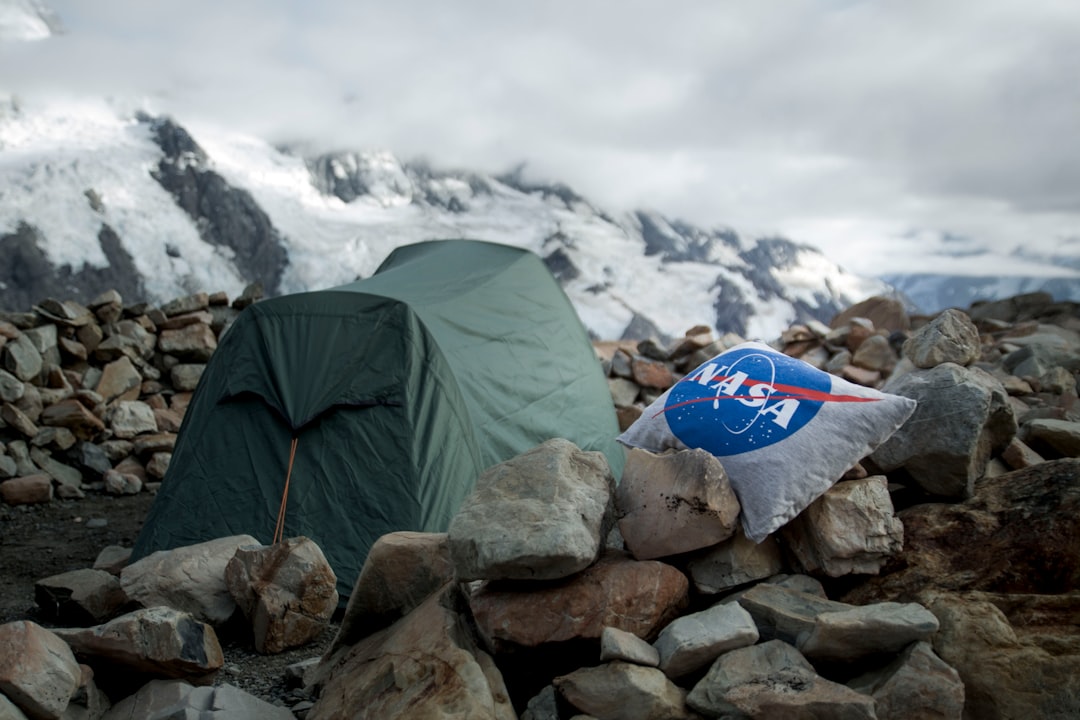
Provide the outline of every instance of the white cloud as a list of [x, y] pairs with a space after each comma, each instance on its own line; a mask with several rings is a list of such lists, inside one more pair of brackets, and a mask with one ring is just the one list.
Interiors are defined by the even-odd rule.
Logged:
[[27, 94], [60, 91], [138, 97], [182, 118], [210, 119], [279, 140], [309, 139], [327, 146], [378, 147], [445, 165], [500, 171], [525, 160], [531, 173], [561, 180], [614, 210], [646, 206], [708, 226], [730, 225], [744, 233], [783, 232], [821, 247], [852, 269], [867, 273], [894, 269], [896, 262], [941, 266], [933, 254], [943, 232], [962, 235], [993, 252], [949, 262], [996, 273], [1013, 269], [1002, 258], [1017, 245], [1050, 252], [1080, 236], [1080, 82], [1080, 6], [1072, 0], [975, 0], [712, 2], [708, 0], [511, 3], [482, 0], [375, 3], [192, 0], [179, 7], [126, 0], [53, 0], [68, 33], [44, 43], [0, 45], [0, 88]]

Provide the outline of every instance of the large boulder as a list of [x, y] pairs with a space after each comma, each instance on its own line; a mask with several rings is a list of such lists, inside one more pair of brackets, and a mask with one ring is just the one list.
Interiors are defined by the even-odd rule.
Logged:
[[970, 496], [975, 481], [983, 476], [990, 457], [1004, 449], [1016, 433], [1016, 420], [1006, 392], [999, 381], [981, 369], [963, 367], [954, 363], [944, 363], [930, 369], [912, 371], [891, 380], [884, 386], [883, 391], [915, 399], [918, 404], [914, 413], [903, 426], [871, 454], [872, 461], [885, 473], [903, 467], [925, 491], [933, 495], [962, 499]]
[[54, 633], [30, 621], [15, 621], [0, 626], [0, 697], [5, 696], [31, 718], [60, 718], [65, 711], [81, 679], [81, 670], [69, 646]]

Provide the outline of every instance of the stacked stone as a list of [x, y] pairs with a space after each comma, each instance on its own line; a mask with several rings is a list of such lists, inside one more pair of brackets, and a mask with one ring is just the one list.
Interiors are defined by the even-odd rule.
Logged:
[[175, 437], [196, 384], [219, 339], [240, 309], [260, 297], [255, 285], [230, 304], [224, 293], [198, 293], [155, 307], [143, 304], [125, 306], [116, 291], [106, 292], [85, 307], [72, 301], [44, 300], [30, 312], [0, 313], [0, 497], [8, 505], [48, 502], [54, 498], [80, 498], [88, 490], [117, 494], [135, 494], [155, 487], [167, 470]]

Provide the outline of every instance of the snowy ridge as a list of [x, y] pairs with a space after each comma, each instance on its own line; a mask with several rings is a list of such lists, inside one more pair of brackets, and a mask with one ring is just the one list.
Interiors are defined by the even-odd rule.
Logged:
[[[882, 282], [850, 276], [815, 250], [777, 237], [746, 243], [731, 228], [700, 229], [648, 210], [615, 216], [597, 208], [565, 186], [528, 183], [517, 172], [498, 177], [466, 172], [442, 172], [424, 164], [404, 162], [387, 152], [314, 153], [272, 146], [262, 140], [209, 126], [169, 124], [163, 137], [160, 119], [129, 115], [101, 101], [20, 110], [11, 105], [0, 111], [0, 256], [16, 234], [32, 227], [37, 249], [50, 265], [73, 274], [110, 263], [99, 239], [103, 227], [114, 231], [141, 278], [148, 300], [160, 302], [198, 289], [238, 294], [254, 273], [231, 248], [208, 241], [207, 228], [222, 221], [203, 214], [203, 208], [222, 204], [214, 192], [242, 193], [268, 220], [288, 257], [279, 279], [263, 279], [269, 293], [289, 293], [336, 286], [370, 274], [395, 246], [430, 239], [465, 237], [522, 246], [544, 257], [593, 335], [613, 339], [627, 332], [677, 335], [697, 323], [769, 340], [793, 322], [814, 317], [827, 320], [842, 307], [888, 289]], [[101, 292], [84, 282], [82, 293]], [[172, 184], [163, 181], [166, 163]]]
[[60, 30], [59, 20], [53, 11], [37, 0], [0, 0], [0, 42], [9, 41], [34, 41], [46, 39]]

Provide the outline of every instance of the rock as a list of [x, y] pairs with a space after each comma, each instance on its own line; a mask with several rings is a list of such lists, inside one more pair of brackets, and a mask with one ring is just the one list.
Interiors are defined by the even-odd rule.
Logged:
[[389, 720], [472, 718], [479, 720], [512, 720], [515, 716], [503, 679], [488, 655], [478, 648], [460, 611], [463, 602], [455, 585], [451, 584], [432, 595], [398, 622], [365, 638], [352, 647], [344, 647], [320, 666], [315, 680], [320, 689], [319, 698], [309, 711], [306, 720], [347, 717], [356, 719]]
[[949, 362], [964, 366], [969, 365], [981, 355], [981, 346], [979, 332], [966, 313], [955, 309], [949, 309], [944, 311], [918, 330], [904, 343], [903, 352], [918, 368], [932, 368], [943, 363]]
[[202, 310], [181, 314], [168, 316], [162, 321], [156, 324], [159, 330], [169, 330], [182, 328], [197, 323], [202, 323], [210, 326], [213, 322], [213, 316], [209, 311]]
[[194, 391], [206, 367], [206, 363], [183, 363], [173, 366], [170, 370], [170, 377], [173, 387], [179, 391]]
[[1016, 470], [1034, 466], [1044, 462], [1044, 458], [1033, 450], [1018, 437], [1014, 437], [1007, 447], [1001, 452], [1001, 458], [1011, 469]]
[[122, 668], [124, 677], [118, 679], [127, 684], [143, 675], [164, 678], [186, 679], [199, 684], [207, 684], [223, 663], [222, 649], [212, 627], [199, 621], [190, 614], [168, 607], [159, 606], [134, 611], [101, 625], [83, 629], [58, 629], [53, 631], [66, 642], [78, 656], [87, 660], [91, 666]]
[[1056, 651], [1052, 653], [1020, 639], [1003, 613], [989, 602], [948, 593], [931, 592], [925, 598], [926, 604], [939, 619], [941, 627], [932, 642], [934, 650], [944, 662], [956, 669], [963, 684], [965, 695], [964, 718], [1074, 718], [1080, 716], [1080, 653]]
[[80, 664], [81, 676], [80, 684], [72, 697], [64, 720], [99, 720], [111, 708], [111, 703], [108, 697], [98, 686], [96, 682], [93, 669], [88, 665]]
[[[105, 449], [99, 445], [88, 442], [79, 442], [73, 453], [69, 455], [74, 463], [96, 475], [101, 475], [113, 467]], [[67, 432], [66, 428], [57, 428], [57, 430], [63, 430]]]
[[171, 453], [175, 445], [176, 437], [175, 433], [162, 432], [158, 433], [141, 435], [135, 438], [132, 449], [135, 454], [141, 456], [151, 455], [156, 453], [165, 452]]
[[427, 597], [453, 579], [453, 568], [450, 560], [447, 534], [443, 533], [424, 533], [401, 531], [381, 536], [372, 546], [361, 570], [349, 599], [338, 633], [328, 654], [332, 654], [341, 646], [351, 646], [363, 638], [393, 623], [421, 604]]
[[[0, 720], [27, 720], [26, 716], [19, 708], [2, 694], [0, 694]], [[554, 720], [558, 720], [557, 715]]]
[[838, 373], [842, 378], [850, 382], [867, 387], [876, 387], [880, 384], [882, 377], [881, 372], [876, 370], [870, 370], [850, 365], [845, 365]]
[[51, 478], [45, 474], [29, 475], [0, 482], [0, 496], [7, 505], [14, 505], [37, 504], [51, 502], [53, 498], [53, 488]]
[[159, 480], [164, 478], [171, 460], [172, 453], [155, 453], [147, 464], [146, 469], [148, 475]]
[[676, 380], [670, 368], [661, 360], [652, 359], [639, 355], [632, 357], [631, 368], [631, 375], [633, 380], [638, 386], [660, 390], [665, 390], [673, 385]]
[[992, 591], [1022, 593], [1051, 594], [1080, 590], [1080, 554], [1073, 539], [1080, 536], [1080, 459], [1060, 459], [993, 478], [982, 479], [973, 498], [961, 504], [920, 504], [898, 513], [905, 528], [905, 549], [900, 562], [884, 567], [880, 577], [870, 579], [844, 596], [845, 601], [859, 603], [885, 598], [913, 598], [926, 589]]
[[158, 429], [152, 408], [144, 402], [136, 401], [120, 401], [110, 406], [106, 419], [115, 437], [130, 439], [145, 433], [156, 433]]
[[11, 403], [4, 403], [0, 409], [0, 417], [9, 427], [18, 432], [25, 437], [32, 438], [36, 436], [38, 432], [37, 426], [21, 411], [16, 406]]
[[143, 379], [129, 357], [125, 356], [104, 366], [101, 376], [94, 389], [103, 399], [107, 403], [127, 393], [133, 389], [140, 387]]
[[956, 671], [937, 656], [927, 642], [916, 642], [906, 648], [897, 658], [884, 668], [864, 674], [846, 684], [853, 689], [874, 697], [877, 720], [906, 720], [910, 718], [940, 718], [944, 720], [961, 720], [964, 708], [964, 685]]
[[43, 362], [41, 355], [30, 338], [24, 334], [12, 340], [8, 340], [1, 351], [4, 362], [4, 367], [19, 380], [23, 382], [29, 382], [36, 378], [42, 370]]
[[839, 482], [811, 504], [807, 509], [782, 529], [782, 537], [806, 573], [822, 572], [832, 577], [856, 573], [876, 575], [887, 559], [898, 554], [903, 549], [903, 525], [895, 516], [885, 476], [874, 476], [863, 479]]
[[5, 480], [15, 478], [18, 474], [18, 466], [15, 459], [5, 454], [0, 453], [0, 480]]
[[0, 401], [7, 403], [13, 403], [21, 399], [25, 391], [25, 386], [23, 382], [10, 373], [4, 370], [0, 370]]
[[147, 607], [165, 605], [191, 614], [198, 619], [218, 626], [233, 616], [236, 605], [225, 582], [225, 567], [239, 548], [246, 545], [257, 545], [258, 541], [250, 535], [237, 535], [165, 551], [158, 551], [127, 566], [121, 571], [121, 585], [130, 599]]
[[38, 429], [38, 433], [34, 437], [31, 442], [38, 447], [51, 447], [61, 451], [66, 450], [74, 446], [77, 440], [72, 432], [66, 428], [55, 427], [51, 426], [46, 426]]
[[115, 469], [110, 469], [104, 473], [103, 478], [105, 492], [111, 495], [137, 495], [143, 490], [144, 482], [139, 476], [134, 474], [121, 472]]
[[912, 398], [919, 402], [915, 412], [902, 427], [871, 454], [871, 459], [883, 471], [888, 472], [903, 467], [926, 492], [948, 498], [970, 497], [975, 481], [983, 475], [991, 455], [1001, 451], [1016, 433], [1016, 421], [1006, 393], [1000, 382], [982, 370], [962, 367], [953, 363], [945, 363], [928, 370], [915, 370], [887, 383], [883, 391]]
[[20, 476], [25, 476], [34, 475], [39, 473], [39, 469], [32, 461], [30, 455], [30, 451], [26, 443], [21, 440], [16, 441], [12, 441], [7, 444], [7, 450], [9, 455], [15, 461], [17, 474]]
[[696, 684], [687, 696], [687, 705], [708, 717], [767, 719], [814, 720], [825, 718], [832, 720], [876, 720], [873, 698], [818, 676], [808, 661], [793, 647], [778, 639], [735, 650], [717, 659], [703, 679]]
[[609, 389], [611, 393], [613, 402], [616, 407], [627, 407], [633, 405], [640, 391], [639, 387], [634, 381], [619, 377], [615, 377], [608, 380]]
[[910, 329], [910, 318], [902, 303], [895, 299], [879, 296], [875, 296], [851, 306], [834, 317], [828, 326], [833, 329], [844, 327], [854, 318], [860, 317], [869, 319], [874, 327], [892, 331], [906, 331]]
[[671, 566], [655, 561], [637, 561], [620, 554], [615, 553], [602, 557], [597, 563], [571, 578], [543, 583], [530, 583], [528, 589], [503, 588], [491, 583], [483, 585], [468, 597], [479, 630], [488, 647], [496, 652], [508, 645], [534, 646], [578, 638], [599, 638], [605, 627], [615, 627], [649, 640], [684, 608], [687, 602], [688, 582], [683, 574]]
[[78, 470], [56, 460], [45, 451], [39, 448], [31, 448], [30, 453], [31, 459], [39, 468], [51, 477], [57, 484], [57, 494], [62, 497], [75, 498], [84, 497], [81, 491], [82, 479], [82, 473]]
[[209, 325], [202, 323], [197, 323], [177, 329], [162, 331], [158, 336], [157, 345], [159, 352], [174, 355], [182, 360], [198, 363], [206, 363], [217, 347], [217, 339]]
[[293, 712], [255, 697], [229, 684], [213, 687], [196, 687], [182, 680], [151, 680], [140, 688], [137, 692], [118, 703], [104, 716], [103, 720], [171, 720], [185, 718], [204, 720], [294, 720]]
[[206, 310], [209, 305], [209, 294], [202, 292], [174, 299], [161, 306], [161, 311], [168, 317], [172, 317]]
[[848, 662], [872, 655], [898, 652], [911, 642], [928, 639], [937, 628], [937, 622], [931, 613], [918, 604], [886, 602], [856, 606], [820, 598], [807, 593], [774, 585], [762, 583], [739, 595], [736, 600], [753, 616], [762, 638], [782, 640], [794, 646], [808, 658], [833, 662]]
[[647, 667], [658, 667], [660, 660], [660, 655], [656, 648], [632, 633], [613, 627], [606, 627], [602, 630], [600, 641], [600, 662], [619, 660]]
[[102, 570], [83, 568], [51, 576], [38, 581], [34, 587], [35, 601], [45, 616], [69, 625], [92, 625], [101, 623], [116, 615], [127, 601], [118, 579], [111, 574]]
[[654, 644], [660, 658], [659, 669], [670, 678], [677, 679], [704, 668], [725, 652], [757, 643], [759, 632], [751, 615], [737, 603], [715, 604], [706, 610], [677, 618], [662, 630]]
[[619, 661], [615, 661], [596, 667], [585, 667], [554, 679], [553, 684], [557, 692], [573, 706], [593, 716], [613, 720], [692, 720], [693, 716], [686, 707], [684, 691], [673, 683], [659, 670]]
[[880, 335], [873, 335], [865, 340], [859, 347], [857, 351], [853, 354], [851, 364], [859, 368], [880, 373], [889, 373], [896, 364], [897, 358], [886, 336]]
[[546, 685], [542, 691], [528, 701], [526, 708], [522, 714], [520, 720], [561, 720], [554, 685]]
[[781, 550], [776, 538], [770, 535], [759, 545], [750, 540], [739, 530], [732, 538], [717, 545], [694, 554], [686, 564], [686, 573], [697, 591], [704, 594], [716, 594], [747, 583], [767, 578], [780, 572], [784, 566]]
[[105, 431], [105, 424], [89, 410], [79, 400], [72, 398], [53, 404], [43, 410], [40, 420], [42, 424], [68, 428], [79, 440], [92, 441]]
[[546, 580], [566, 577], [587, 567], [598, 558], [601, 540], [610, 528], [614, 479], [603, 455], [597, 452], [583, 452], [566, 439], [552, 439], [527, 452], [482, 472], [471, 494], [451, 521], [448, 534], [450, 554], [458, 579], [464, 581], [501, 578]]
[[0, 625], [0, 693], [15, 704], [30, 718], [61, 718], [81, 680], [81, 670], [69, 646], [54, 633], [31, 621], [16, 621]]
[[98, 570], [103, 570], [115, 576], [119, 576], [122, 569], [129, 563], [133, 549], [115, 545], [109, 545], [102, 549], [95, 560], [93, 565], [93, 569]]
[[165, 433], [175, 434], [179, 432], [182, 424], [182, 415], [168, 408], [153, 408], [154, 416], [158, 429]]
[[276, 653], [306, 644], [322, 633], [337, 607], [336, 577], [321, 549], [315, 542], [305, 537], [296, 537], [268, 546], [240, 546], [225, 567], [225, 582], [231, 595], [252, 626], [255, 648], [259, 653]]
[[1023, 424], [1020, 431], [1020, 438], [1026, 443], [1043, 455], [1049, 458], [1065, 457], [1072, 458], [1080, 457], [1080, 422], [1050, 419], [1033, 419]]
[[628, 549], [639, 560], [660, 558], [712, 546], [729, 538], [737, 531], [740, 506], [723, 467], [717, 458], [704, 450], [694, 449], [660, 455], [636, 448], [629, 450], [621, 481], [615, 492], [615, 505], [619, 517], [618, 526]]

